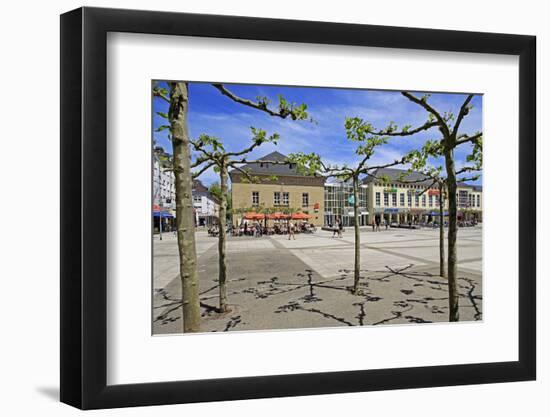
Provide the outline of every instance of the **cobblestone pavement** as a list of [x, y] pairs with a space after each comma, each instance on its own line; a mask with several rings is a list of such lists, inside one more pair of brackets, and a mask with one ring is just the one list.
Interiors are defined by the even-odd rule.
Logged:
[[[332, 233], [320, 231], [312, 235], [297, 235], [295, 240], [288, 240], [286, 236], [242, 237], [230, 237], [227, 244], [228, 272], [228, 299], [232, 311], [221, 316], [216, 310], [218, 303], [217, 275], [218, 271], [217, 238], [210, 237], [203, 231], [196, 232], [199, 269], [202, 318], [201, 331], [227, 331], [418, 323], [448, 321], [447, 281], [439, 276], [438, 230], [428, 229], [416, 230], [392, 229], [375, 232], [365, 228], [361, 232], [361, 293], [355, 296], [347, 289], [353, 284], [353, 230], [348, 228], [342, 238], [332, 238]], [[154, 237], [153, 334], [180, 333], [182, 328], [178, 256], [175, 236], [166, 234], [161, 241]], [[462, 321], [482, 320], [482, 228], [478, 227], [459, 229], [458, 251], [459, 269], [460, 315]]]

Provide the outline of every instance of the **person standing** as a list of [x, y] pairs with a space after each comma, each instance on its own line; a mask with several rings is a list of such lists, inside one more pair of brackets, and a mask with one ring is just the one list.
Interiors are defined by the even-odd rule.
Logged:
[[380, 216], [376, 216], [378, 217], [375, 217], [376, 229], [377, 232], [380, 232]]
[[288, 221], [288, 240], [291, 240], [291, 238], [295, 240], [294, 226], [292, 222]]

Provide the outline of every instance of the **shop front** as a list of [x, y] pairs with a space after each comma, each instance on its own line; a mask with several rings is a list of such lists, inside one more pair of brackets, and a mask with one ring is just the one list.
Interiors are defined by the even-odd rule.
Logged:
[[175, 219], [172, 214], [165, 211], [153, 211], [153, 227], [154, 233], [158, 233], [172, 231], [175, 226]]
[[419, 209], [410, 209], [409, 212], [411, 224], [416, 225], [426, 223], [428, 223], [430, 216], [427, 210]]

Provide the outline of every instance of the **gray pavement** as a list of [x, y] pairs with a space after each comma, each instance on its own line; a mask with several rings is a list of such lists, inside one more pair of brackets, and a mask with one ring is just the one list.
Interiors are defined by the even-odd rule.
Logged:
[[[374, 232], [369, 228], [361, 229], [361, 294], [353, 295], [348, 290], [353, 282], [353, 230], [348, 228], [342, 238], [332, 238], [332, 232], [319, 231], [312, 235], [296, 235], [296, 240], [288, 240], [286, 236], [230, 237], [227, 244], [228, 272], [228, 299], [232, 311], [221, 316], [216, 310], [218, 300], [217, 275], [218, 271], [217, 240], [200, 230], [196, 235], [200, 282], [202, 320], [201, 331], [227, 331], [279, 329], [439, 322], [448, 320], [447, 282], [439, 276], [438, 230], [428, 229], [415, 230], [393, 229]], [[154, 237], [153, 296], [153, 334], [181, 333], [182, 329], [181, 294], [176, 238], [172, 235], [165, 235], [162, 241]], [[478, 227], [459, 229], [458, 250], [461, 321], [482, 320], [482, 228]]]

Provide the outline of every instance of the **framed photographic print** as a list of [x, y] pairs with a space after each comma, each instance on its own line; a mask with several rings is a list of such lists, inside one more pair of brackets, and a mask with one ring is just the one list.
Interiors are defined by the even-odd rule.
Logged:
[[241, 17], [90, 8], [82, 8], [61, 15], [61, 238], [61, 401], [85, 409], [533, 380], [536, 374], [535, 259], [535, 38], [527, 36]]

